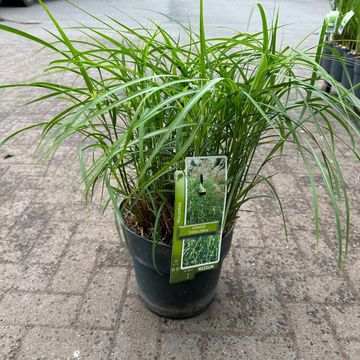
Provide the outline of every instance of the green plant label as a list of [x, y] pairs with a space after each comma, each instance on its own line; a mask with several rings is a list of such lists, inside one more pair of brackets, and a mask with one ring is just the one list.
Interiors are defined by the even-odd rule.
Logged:
[[193, 279], [197, 272], [211, 270], [217, 268], [220, 258], [222, 233], [223, 229], [226, 196], [227, 168], [227, 159], [223, 156], [212, 156], [208, 157], [197, 157], [185, 158], [185, 171], [176, 171], [175, 176], [175, 209], [174, 234], [173, 239], [170, 284]]
[[339, 11], [331, 11], [326, 15], [325, 19], [326, 25], [326, 32], [330, 34], [334, 34], [336, 30], [336, 26], [340, 15]]
[[347, 24], [353, 16], [354, 15], [354, 11], [350, 10], [352, 11], [347, 12], [343, 18], [338, 29], [338, 33], [341, 34], [343, 33], [343, 31]]

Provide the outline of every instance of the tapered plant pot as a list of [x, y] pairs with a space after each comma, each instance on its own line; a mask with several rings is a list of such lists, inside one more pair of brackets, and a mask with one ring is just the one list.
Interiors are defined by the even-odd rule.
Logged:
[[337, 45], [334, 46], [334, 51], [332, 55], [333, 59], [331, 65], [330, 74], [335, 81], [341, 82], [343, 73], [343, 58], [346, 52], [346, 49]]
[[125, 242], [132, 257], [134, 266], [138, 293], [145, 305], [153, 312], [161, 316], [169, 318], [187, 318], [192, 317], [201, 313], [211, 304], [214, 299], [223, 261], [229, 251], [233, 234], [232, 230], [224, 235], [222, 241], [221, 253], [219, 267], [216, 269], [197, 273], [193, 280], [172, 284], [169, 282], [171, 258], [172, 249], [169, 245], [158, 243], [156, 251], [156, 261], [158, 272], [153, 268], [152, 257], [152, 251], [153, 245], [152, 241], [138, 235], [128, 228], [121, 219], [117, 218], [118, 226], [122, 231]]
[[354, 54], [349, 52], [349, 53], [344, 54], [344, 59], [346, 71], [344, 70], [342, 76], [342, 85], [348, 89], [352, 87], [354, 82], [354, 67], [355, 63], [354, 58]]
[[329, 74], [330, 72], [332, 61], [332, 55], [333, 53], [331, 49], [333, 48], [334, 44], [331, 42], [326, 42], [324, 45], [322, 56], [320, 64]]
[[[332, 53], [333, 53], [331, 49], [332, 49], [334, 45], [333, 42], [326, 42], [324, 45], [323, 51], [321, 59], [320, 64], [328, 73], [330, 73], [332, 62]], [[331, 88], [331, 86], [326, 80], [325, 83], [325, 88], [327, 92], [330, 92]]]
[[360, 58], [358, 54], [354, 62], [354, 77], [353, 84], [354, 86], [358, 86], [359, 87], [355, 89], [355, 93], [358, 98], [360, 99]]

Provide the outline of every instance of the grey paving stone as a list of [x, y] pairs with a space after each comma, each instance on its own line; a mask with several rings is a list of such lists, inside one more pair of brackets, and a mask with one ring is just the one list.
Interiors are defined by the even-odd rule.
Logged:
[[0, 128], [2, 129], [6, 127], [6, 125], [11, 126], [12, 124], [7, 121], [6, 118], [9, 116], [10, 112], [8, 112], [0, 111]]
[[291, 340], [287, 338], [277, 337], [247, 337], [230, 335], [228, 336], [207, 336], [207, 343], [203, 355], [203, 360], [210, 360], [214, 359], [225, 360], [241, 360], [245, 359], [252, 360], [257, 359], [278, 360], [282, 359], [284, 360], [295, 359], [296, 357]]
[[69, 241], [72, 234], [75, 229], [74, 225], [70, 223], [64, 223], [54, 222], [51, 218], [51, 221], [47, 223], [45, 228], [38, 238], [30, 252], [28, 256], [28, 261], [31, 262], [46, 264], [54, 264], [58, 263], [63, 252], [65, 248]]
[[118, 240], [114, 239], [114, 242], [104, 242], [100, 244], [98, 251], [98, 258], [99, 266], [128, 266], [132, 264], [132, 259], [127, 248], [125, 244], [124, 244]]
[[45, 226], [46, 220], [41, 219], [28, 222], [24, 222], [20, 219], [11, 229], [5, 237], [4, 239], [0, 240], [0, 260], [5, 261], [11, 261], [16, 262], [20, 261], [27, 256], [34, 244], [37, 238]]
[[[24, 189], [12, 188], [14, 189], [10, 192], [0, 194], [1, 198], [3, 202], [1, 205], [4, 205], [4, 203], [9, 203], [13, 202], [14, 204], [23, 202], [27, 202], [27, 205], [39, 198], [38, 194], [39, 196], [38, 190], [28, 189]], [[48, 202], [47, 200], [46, 202], [44, 198], [41, 200], [45, 203], [49, 203]]]
[[339, 255], [335, 252], [327, 245], [326, 240], [326, 234], [321, 233], [317, 244], [316, 240], [315, 231], [311, 231], [305, 226], [301, 227], [293, 228], [294, 237], [295, 237], [301, 251], [305, 256], [313, 265], [313, 272], [320, 275], [327, 274], [331, 274], [337, 277], [338, 267], [337, 256]]
[[352, 306], [331, 306], [327, 308], [328, 312], [329, 312], [331, 321], [333, 322], [336, 328], [337, 336], [344, 338], [360, 338], [360, 305], [354, 305]]
[[19, 290], [28, 291], [44, 291], [48, 285], [52, 277], [53, 271], [54, 273], [54, 268], [48, 266], [31, 264], [31, 265], [26, 264], [6, 263], [0, 263], [0, 271], [1, 275], [0, 282], [0, 289], [9, 289], [11, 288]]
[[4, 164], [2, 165], [0, 165], [0, 177], [1, 177], [6, 173], [9, 168], [9, 166], [7, 166]]
[[[79, 190], [76, 191], [72, 188], [65, 189], [58, 187], [53, 189], [50, 191], [45, 188], [40, 191], [36, 191], [36, 197], [42, 199], [47, 204], [51, 204], [57, 206], [61, 205], [66, 206], [71, 206], [73, 202], [79, 202], [81, 199], [81, 195]], [[75, 221], [76, 223], [76, 219], [72, 219]], [[22, 191], [20, 189], [19, 193]]]
[[288, 237], [287, 239], [283, 223], [280, 212], [274, 217], [270, 217], [265, 213], [260, 212], [258, 216], [261, 228], [263, 242], [267, 248], [273, 248], [279, 251], [285, 248], [296, 248], [297, 246], [293, 239], [293, 235], [290, 228], [288, 231]]
[[79, 320], [80, 323], [91, 327], [96, 327], [113, 328], [116, 324], [117, 316], [121, 310], [122, 300], [127, 278], [128, 270], [129, 269], [117, 267], [108, 268], [108, 267], [100, 270], [95, 276], [87, 291]]
[[136, 296], [138, 294], [137, 290], [137, 286], [136, 282], [135, 273], [134, 269], [132, 268], [130, 272], [129, 281], [128, 279], [127, 293], [128, 295], [132, 295]]
[[235, 256], [241, 272], [253, 274], [259, 274], [257, 273], [265, 274], [272, 273], [270, 274], [287, 273], [300, 273], [310, 269], [311, 264], [300, 256], [301, 255], [296, 248], [283, 248], [282, 250], [271, 248], [257, 249], [259, 248], [251, 248], [245, 249], [239, 248], [235, 248]]
[[[36, 149], [35, 144], [31, 146], [22, 146], [18, 143], [11, 142], [5, 145], [0, 149], [0, 164], [4, 164], [8, 165], [13, 164], [33, 164], [33, 154]], [[6, 156], [11, 155], [11, 158]]]
[[18, 218], [29, 204], [31, 201], [31, 199], [25, 197], [21, 199], [16, 198], [10, 199], [5, 199], [0, 205], [0, 239], [4, 239], [6, 235], [7, 235], [11, 228], [16, 222]]
[[234, 245], [240, 247], [263, 247], [264, 243], [262, 238], [262, 234], [260, 229], [261, 225], [258, 221], [257, 216], [255, 211], [251, 212], [241, 211], [238, 219], [235, 225], [235, 229], [234, 230], [235, 234], [235, 238], [233, 242]]
[[234, 229], [235, 233], [233, 246], [234, 245], [240, 248], [256, 247], [256, 248], [260, 247], [264, 247], [264, 242], [263, 242], [261, 230], [259, 225], [251, 227], [246, 226], [246, 223], [242, 224], [241, 222], [237, 221]]
[[[156, 353], [157, 341], [159, 330], [159, 317], [155, 315], [145, 308], [138, 297], [130, 296], [127, 297], [124, 305], [120, 322], [120, 327], [116, 339], [115, 346], [111, 354], [110, 359], [117, 360], [156, 360]], [[142, 335], [146, 333], [146, 337]]]
[[[67, 201], [66, 203], [60, 202], [52, 215], [52, 219], [61, 222], [70, 222], [79, 223], [79, 228], [77, 232], [77, 237], [82, 238], [88, 237], [94, 239], [94, 236], [91, 236], [93, 228], [95, 228], [94, 224], [102, 225], [104, 231], [109, 231], [110, 228], [112, 233], [110, 237], [112, 242], [117, 242], [118, 238], [113, 231], [115, 226], [114, 221], [114, 217], [111, 207], [104, 214], [102, 211], [101, 205], [94, 203], [86, 204], [79, 189], [73, 197], [71, 202]], [[97, 233], [100, 233], [99, 229]]]
[[12, 288], [16, 281], [21, 275], [21, 265], [14, 264], [10, 263], [0, 263], [0, 271], [1, 275], [0, 280], [0, 289], [3, 290], [8, 290]]
[[341, 276], [331, 275], [319, 276], [300, 274], [294, 275], [285, 275], [279, 277], [280, 289], [280, 293], [284, 301], [299, 301], [308, 302], [331, 303], [336, 303], [351, 304], [356, 300], [355, 295], [348, 286], [345, 280]]
[[290, 317], [295, 333], [297, 347], [299, 350], [301, 359], [322, 359], [337, 360], [342, 358], [339, 348], [331, 333], [331, 329], [325, 318], [325, 314], [323, 309], [321, 306], [306, 304], [291, 304], [289, 307]]
[[303, 175], [306, 170], [300, 155], [298, 154], [292, 145], [293, 144], [288, 144], [284, 147], [287, 149], [281, 157], [280, 156], [279, 162], [276, 163], [273, 169], [283, 173], [290, 173], [296, 175]]
[[20, 343], [20, 341], [24, 333], [26, 332], [24, 328], [19, 326], [0, 326], [0, 359], [11, 359]]
[[345, 348], [345, 352], [349, 360], [357, 360], [359, 359], [360, 349], [360, 340], [356, 341], [352, 341], [348, 340], [348, 341], [343, 342], [343, 347]]
[[111, 333], [106, 331], [68, 328], [51, 328], [33, 327], [29, 332], [24, 339], [21, 347], [17, 355], [16, 359], [22, 360], [37, 359], [57, 359], [61, 360], [70, 359], [75, 359], [98, 360], [107, 358], [109, 351]]
[[60, 325], [68, 325], [74, 320], [76, 308], [80, 300], [80, 296], [74, 296], [54, 295], [43, 293], [25, 293], [7, 292], [0, 301], [0, 322], [15, 325]]
[[[287, 222], [288, 229], [292, 229], [300, 227], [306, 227], [309, 232], [315, 230], [314, 213], [312, 209], [309, 205], [309, 203], [306, 199], [302, 198], [292, 198], [286, 199], [283, 202], [284, 211]], [[296, 233], [293, 234], [296, 235]]]
[[80, 293], [84, 291], [91, 275], [91, 271], [94, 265], [96, 258], [96, 250], [98, 246], [97, 244], [77, 241], [73, 241], [64, 257], [61, 261], [59, 268], [55, 276], [51, 288], [55, 291], [75, 293], [78, 292]]
[[350, 252], [349, 258], [345, 266], [345, 269], [349, 276], [358, 294], [360, 294], [360, 279], [359, 275], [360, 271], [360, 255], [359, 251], [360, 247], [356, 247], [351, 249], [351, 254]]
[[[26, 127], [35, 122], [31, 121], [31, 117], [26, 119], [28, 121], [24, 121], [24, 115], [20, 116], [15, 114], [10, 114], [6, 120], [12, 121], [12, 125], [9, 130], [2, 133], [2, 136], [6, 137], [17, 131], [21, 130]], [[20, 133], [17, 138], [15, 137], [13, 141], [20, 144], [22, 146], [28, 145], [32, 146], [40, 140], [41, 134], [41, 129], [34, 128], [33, 131]]]
[[[81, 189], [81, 182], [72, 177], [68, 176], [63, 176], [61, 177], [56, 174], [52, 174], [48, 172], [45, 176], [42, 177], [40, 183], [40, 189], [45, 189], [49, 193], [61, 189], [65, 194], [69, 194], [77, 192], [80, 187]], [[63, 165], [65, 168], [66, 169], [66, 165]]]
[[263, 278], [247, 276], [245, 275], [242, 279], [244, 290], [244, 301], [245, 305], [244, 318], [245, 323], [250, 328], [253, 333], [260, 335], [286, 334], [289, 330], [288, 329], [287, 316], [278, 298], [275, 281], [270, 278]]
[[51, 219], [55, 222], [61, 223], [66, 222], [78, 223], [79, 221], [83, 221], [86, 217], [86, 212], [87, 208], [84, 204], [80, 202], [80, 196], [77, 202], [73, 198], [72, 202], [67, 201], [68, 199], [66, 198], [66, 203], [62, 202], [57, 204], [57, 206], [52, 215]]
[[202, 360], [201, 345], [201, 337], [196, 335], [189, 336], [188, 334], [178, 333], [171, 333], [169, 334], [165, 334], [162, 336], [161, 347], [160, 360], [198, 360]]
[[26, 208], [19, 219], [19, 223], [22, 224], [30, 224], [35, 221], [48, 221], [51, 216], [51, 215], [55, 208], [55, 206], [46, 202], [42, 202], [40, 197], [38, 201], [32, 201]]
[[[8, 165], [8, 171], [6, 175], [12, 175], [12, 179], [10, 179], [14, 181], [18, 178], [25, 180], [30, 176], [42, 178], [46, 174], [48, 167], [49, 166], [43, 163], [36, 163], [34, 160], [34, 163], [30, 164], [16, 164]], [[1, 165], [0, 168], [1, 169]], [[1, 170], [0, 171], [1, 174]]]
[[52, 279], [53, 275], [55, 271], [55, 267], [47, 265], [39, 264], [29, 264], [23, 266], [22, 274], [22, 278], [14, 284], [14, 289], [25, 291], [45, 291], [50, 283]]
[[98, 243], [109, 242], [113, 243], [119, 241], [120, 241], [119, 236], [116, 229], [114, 220], [112, 219], [110, 223], [102, 218], [98, 212], [97, 215], [98, 219], [95, 221], [89, 221], [89, 220], [81, 222], [77, 228], [76, 232], [74, 235], [74, 242], [78, 239], [82, 241], [92, 241]]
[[[221, 276], [222, 278], [233, 277], [237, 276], [237, 266], [234, 260], [234, 245], [232, 242], [232, 246], [230, 249], [228, 254], [223, 261], [221, 271]], [[236, 241], [236, 237], [233, 237], [233, 241]]]
[[277, 190], [280, 196], [284, 195], [300, 199], [303, 192], [298, 181], [298, 179], [296, 175], [288, 172], [279, 172], [274, 176], [271, 178], [273, 184]]

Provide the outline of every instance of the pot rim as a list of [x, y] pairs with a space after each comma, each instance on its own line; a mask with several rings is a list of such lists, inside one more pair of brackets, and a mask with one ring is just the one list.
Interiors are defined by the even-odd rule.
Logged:
[[[124, 200], [122, 200], [119, 205], [119, 212], [121, 215], [121, 225], [126, 228], [126, 230], [137, 237], [141, 238], [141, 239], [151, 243], [152, 245], [153, 241], [147, 238], [138, 234], [127, 226], [124, 220], [124, 218], [121, 210], [124, 203]], [[172, 248], [172, 246], [159, 241], [157, 244], [158, 245], [168, 248]]]
[[[128, 227], [125, 222], [123, 218], [123, 215], [121, 211], [121, 208], [124, 202], [124, 200], [122, 200], [119, 205], [119, 212], [121, 215], [121, 225], [126, 228], [126, 230], [137, 237], [141, 238], [141, 239], [146, 241], [152, 244], [153, 242], [153, 241], [145, 237], [138, 234]], [[222, 237], [226, 237], [225, 236], [233, 231], [235, 227], [235, 224], [234, 224], [230, 227], [229, 231], [225, 232], [222, 233]], [[162, 242], [159, 241], [157, 244], [166, 248], [172, 248], [172, 245], [166, 244]]]

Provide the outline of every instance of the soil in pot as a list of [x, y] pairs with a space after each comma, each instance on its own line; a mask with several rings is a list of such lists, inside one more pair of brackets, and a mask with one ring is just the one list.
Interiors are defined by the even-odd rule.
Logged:
[[172, 284], [169, 283], [170, 273], [171, 255], [172, 251], [171, 246], [162, 243], [158, 243], [156, 250], [156, 256], [157, 272], [153, 267], [152, 256], [153, 242], [140, 236], [131, 230], [122, 222], [117, 224], [121, 229], [129, 251], [133, 258], [138, 294], [146, 306], [155, 313], [161, 316], [169, 318], [187, 318], [200, 314], [211, 304], [214, 299], [217, 286], [220, 275], [222, 263], [230, 248], [233, 232], [232, 230], [223, 235], [219, 267], [216, 269], [197, 273], [193, 280]]

